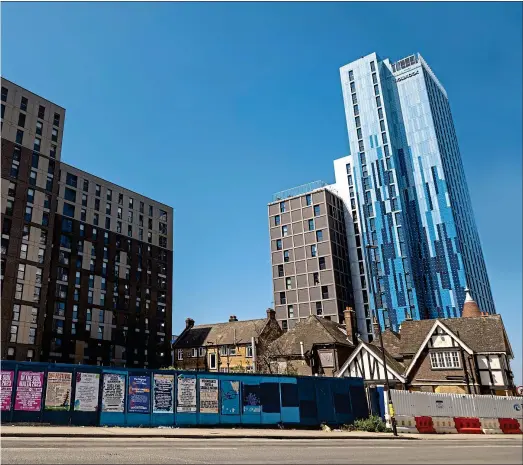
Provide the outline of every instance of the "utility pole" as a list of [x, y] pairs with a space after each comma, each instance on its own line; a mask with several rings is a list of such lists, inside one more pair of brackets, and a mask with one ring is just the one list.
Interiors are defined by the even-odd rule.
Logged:
[[[376, 295], [374, 291], [374, 281], [371, 275], [371, 282], [374, 298], [374, 303], [375, 307], [374, 312], [374, 317], [376, 318], [378, 330], [378, 335], [380, 342], [380, 346], [385, 375], [385, 383], [384, 390], [386, 393], [388, 404], [388, 409], [391, 421], [391, 424], [394, 436], [398, 436], [392, 398], [390, 391], [390, 385], [388, 376], [388, 372], [383, 341], [378, 309], [376, 303]], [[378, 292], [381, 300], [381, 290], [378, 269], [378, 267], [374, 256], [371, 263], [375, 266], [369, 267], [373, 272], [375, 267], [376, 271], [375, 275], [377, 284]], [[366, 246], [370, 258], [371, 253], [370, 249], [378, 249], [378, 246], [370, 244]]]

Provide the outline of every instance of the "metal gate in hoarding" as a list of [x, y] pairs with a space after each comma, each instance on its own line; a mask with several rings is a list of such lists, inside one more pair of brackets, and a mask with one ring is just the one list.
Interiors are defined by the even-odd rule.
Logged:
[[6, 423], [40, 423], [61, 425], [106, 426], [273, 425], [278, 424], [316, 426], [324, 422], [335, 425], [350, 424], [356, 419], [369, 416], [362, 378], [335, 378], [205, 372], [102, 367], [98, 366], [1, 361], [1, 420]]

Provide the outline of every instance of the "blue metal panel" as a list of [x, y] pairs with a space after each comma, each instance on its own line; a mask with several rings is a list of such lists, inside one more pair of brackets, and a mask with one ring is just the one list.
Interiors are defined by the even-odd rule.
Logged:
[[[197, 377], [198, 378], [197, 385], [200, 398], [199, 397], [198, 420], [198, 424], [205, 425], [218, 425], [220, 422], [220, 389], [219, 374], [204, 373], [206, 374], [198, 374]], [[206, 406], [202, 403], [201, 394], [202, 379], [207, 380], [216, 380], [218, 384], [216, 410], [214, 414], [214, 404], [212, 407]], [[208, 410], [213, 410], [213, 412], [205, 411], [207, 407]]]
[[329, 423], [333, 424], [336, 423], [336, 414], [334, 408], [333, 397], [331, 389], [331, 379], [327, 378], [316, 378], [315, 389], [316, 387], [316, 399], [318, 414], [318, 423]]
[[285, 424], [296, 424], [300, 423], [299, 395], [298, 386], [296, 378], [284, 377], [279, 377], [281, 396], [281, 421]]
[[261, 398], [260, 381], [261, 377], [257, 376], [242, 376], [237, 378], [241, 381], [241, 424], [261, 424]]
[[319, 424], [318, 419], [318, 407], [316, 401], [316, 392], [315, 385], [318, 378], [300, 377], [297, 380], [299, 399], [299, 403], [300, 425], [315, 425]]
[[[126, 425], [131, 426], [148, 426], [152, 425], [152, 411], [151, 400], [152, 378], [152, 374], [150, 370], [138, 370], [130, 369], [128, 372], [128, 383], [126, 405], [127, 414], [126, 415]], [[149, 392], [144, 392], [139, 396], [143, 398], [143, 402], [139, 402], [138, 407], [133, 401], [137, 396], [132, 394], [133, 388], [137, 381], [145, 381], [148, 385]], [[147, 387], [143, 385], [142, 390], [146, 391]], [[141, 408], [143, 409], [140, 411], [135, 411]]]
[[332, 398], [334, 406], [336, 418], [335, 423], [340, 425], [352, 423], [354, 418], [352, 406], [351, 402], [349, 378], [333, 378], [329, 379], [331, 386]]
[[240, 393], [241, 395], [240, 381], [230, 377], [220, 376], [220, 423], [225, 424], [240, 424], [241, 420], [240, 403]]
[[[71, 400], [73, 397], [73, 387], [75, 375], [74, 370], [75, 372], [76, 365], [60, 364], [50, 364], [47, 368], [47, 378], [50, 372], [71, 373], [71, 385], [68, 408], [65, 410], [51, 410], [45, 405], [47, 389], [44, 389], [43, 394], [43, 401], [42, 422], [58, 425], [67, 425], [71, 423], [71, 414], [73, 407], [73, 403]], [[46, 388], [48, 384], [46, 383]]]
[[[152, 419], [151, 421], [153, 426], [168, 425], [175, 425], [175, 382], [176, 372], [172, 371], [162, 370], [160, 371], [151, 372], [152, 380], [152, 393], [151, 397]], [[154, 409], [155, 390], [158, 390], [157, 395], [162, 396], [164, 400], [159, 405], [160, 410], [156, 411]], [[168, 381], [172, 381], [170, 393], [168, 387]], [[154, 377], [156, 376], [165, 377], [165, 381]], [[156, 385], [155, 378], [159, 385], [159, 386]], [[169, 395], [170, 397], [170, 406], [169, 403]]]
[[[73, 390], [72, 396], [73, 400], [73, 405], [71, 413], [71, 419], [70, 423], [73, 425], [84, 426], [97, 426], [99, 423], [101, 399], [101, 386], [102, 370], [99, 366], [79, 365], [81, 366], [76, 365], [74, 369]], [[77, 385], [83, 374], [98, 374], [98, 385], [96, 393], [98, 396], [98, 402], [95, 410], [91, 411], [84, 411], [78, 410], [79, 407], [75, 406], [75, 402], [77, 393]]]
[[[122, 426], [126, 425], [126, 415], [125, 410], [126, 402], [127, 394], [126, 396], [127, 386], [127, 371], [108, 369], [103, 368], [102, 371], [102, 375], [100, 384], [101, 388], [100, 402], [102, 406], [100, 410], [100, 426]], [[123, 412], [118, 412], [104, 411], [103, 402], [103, 391], [104, 377], [111, 374], [114, 374], [123, 376], [125, 380], [124, 387]]]
[[48, 364], [46, 363], [24, 362], [18, 362], [15, 372], [14, 384], [16, 392], [18, 378], [18, 374], [23, 371], [36, 372], [44, 373], [40, 407], [39, 411], [23, 411], [15, 409], [16, 393], [13, 398], [13, 405], [12, 422], [18, 422], [37, 423], [42, 421], [42, 412], [45, 392], [47, 368]]
[[271, 424], [279, 424], [281, 421], [281, 398], [279, 377], [261, 377], [260, 380], [261, 415], [261, 423], [266, 425]]
[[[176, 425], [194, 425], [198, 423], [198, 417], [197, 413], [198, 407], [198, 390], [196, 376], [194, 373], [188, 372], [178, 372], [176, 377], [175, 386], [175, 404], [176, 408], [175, 421]], [[194, 379], [196, 392], [196, 396], [194, 408], [193, 407], [187, 407], [179, 404], [179, 401], [181, 393], [183, 381], [185, 379]], [[193, 409], [193, 411], [188, 411], [189, 408]]]

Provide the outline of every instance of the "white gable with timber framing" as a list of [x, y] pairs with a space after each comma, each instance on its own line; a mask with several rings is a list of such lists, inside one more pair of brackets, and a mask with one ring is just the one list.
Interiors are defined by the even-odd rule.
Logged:
[[[385, 380], [385, 372], [380, 351], [374, 351], [370, 345], [361, 341], [359, 345], [335, 376], [340, 377], [360, 377], [367, 381], [381, 381]], [[387, 365], [387, 371], [389, 380], [405, 383], [405, 378], [399, 373]]]

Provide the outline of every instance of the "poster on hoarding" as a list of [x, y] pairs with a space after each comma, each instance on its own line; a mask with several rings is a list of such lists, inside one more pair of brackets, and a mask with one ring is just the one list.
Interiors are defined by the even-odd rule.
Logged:
[[125, 406], [125, 375], [104, 373], [103, 380], [102, 408], [102, 412], [123, 413]]
[[74, 409], [76, 411], [91, 412], [95, 412], [98, 410], [99, 388], [99, 384], [100, 374], [96, 373], [90, 373], [76, 372], [76, 379]]
[[72, 377], [72, 373], [62, 372], [48, 372], [45, 402], [45, 410], [69, 410], [70, 406], [70, 402]]
[[150, 413], [150, 396], [151, 392], [150, 385], [150, 376], [129, 376], [128, 408], [128, 412], [133, 413]]
[[1, 406], [1, 411], [7, 411], [11, 410], [11, 402], [13, 386], [14, 376], [14, 371], [6, 371], [2, 370], [0, 373], [1, 379], [1, 388], [0, 392]]
[[218, 413], [219, 400], [218, 395], [218, 379], [200, 379], [200, 413]]
[[173, 405], [174, 397], [174, 375], [154, 374], [153, 385], [153, 413], [173, 413], [174, 411]]
[[177, 412], [179, 413], [196, 412], [196, 378], [193, 377], [189, 378], [182, 376], [178, 376], [177, 385]]
[[261, 413], [260, 386], [259, 385], [251, 385], [243, 384], [243, 414], [256, 414]]
[[40, 411], [41, 407], [44, 373], [42, 372], [18, 371], [17, 385], [14, 410], [19, 411], [30, 411], [35, 412]]

